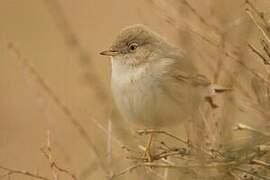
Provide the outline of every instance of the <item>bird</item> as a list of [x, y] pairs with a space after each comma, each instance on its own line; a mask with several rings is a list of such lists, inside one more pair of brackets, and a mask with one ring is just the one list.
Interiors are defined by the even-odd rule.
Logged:
[[126, 121], [137, 124], [145, 128], [153, 129], [172, 126], [172, 125], [187, 121], [193, 117], [209, 90], [210, 82], [206, 76], [199, 74], [195, 66], [183, 50], [172, 45], [159, 35], [146, 26], [141, 24], [136, 24], [124, 28], [116, 37], [109, 49], [101, 52], [100, 55], [110, 56], [112, 69], [111, 76], [111, 89], [116, 106], [122, 116]]
[[[202, 116], [200, 108], [207, 102], [213, 109], [218, 107], [214, 100], [215, 94], [233, 90], [231, 88], [225, 87], [212, 83], [205, 75], [200, 74], [194, 63], [192, 62], [190, 52], [185, 52], [184, 48], [180, 48], [173, 45], [160, 35], [153, 31], [148, 27], [142, 24], [136, 24], [127, 27], [121, 30], [112, 43], [109, 49], [100, 52], [100, 55], [109, 56], [111, 61], [111, 88], [115, 106], [112, 111], [112, 119], [115, 119], [116, 129], [125, 140], [124, 141], [132, 146], [136, 145], [133, 137], [130, 137], [124, 126], [129, 126], [129, 124], [141, 127], [147, 130], [137, 131], [141, 134], [148, 131], [150, 135], [146, 145], [143, 148], [144, 152], [142, 158], [150, 162], [154, 161], [153, 150], [153, 144], [154, 132], [166, 132], [159, 130], [163, 128], [177, 128], [178, 134], [183, 129], [178, 126], [183, 124], [186, 134], [188, 140], [181, 141], [192, 147], [195, 143], [196, 147], [208, 145], [205, 139], [203, 130], [206, 122]], [[124, 119], [124, 123], [120, 122]]]

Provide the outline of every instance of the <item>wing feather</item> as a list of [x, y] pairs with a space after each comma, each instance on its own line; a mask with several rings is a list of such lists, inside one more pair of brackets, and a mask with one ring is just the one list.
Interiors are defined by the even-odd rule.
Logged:
[[168, 67], [167, 72], [164, 79], [163, 88], [170, 97], [179, 104], [179, 106], [187, 111], [194, 109], [194, 105], [195, 106], [199, 105], [201, 100], [202, 100], [204, 95], [211, 83], [206, 76], [199, 74], [197, 70], [191, 62], [181, 56], [176, 56], [169, 60], [167, 59], [165, 60], [173, 62]]

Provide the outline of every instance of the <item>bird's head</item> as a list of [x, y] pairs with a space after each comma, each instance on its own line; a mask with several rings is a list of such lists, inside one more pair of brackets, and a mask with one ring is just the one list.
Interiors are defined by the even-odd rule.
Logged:
[[164, 54], [164, 49], [168, 46], [166, 42], [158, 35], [150, 30], [144, 25], [132, 25], [122, 30], [118, 36], [117, 36], [109, 50], [102, 51], [100, 54], [102, 55], [111, 56], [113, 61], [121, 61], [121, 63], [133, 65], [140, 65], [154, 60], [156, 56], [160, 54]]

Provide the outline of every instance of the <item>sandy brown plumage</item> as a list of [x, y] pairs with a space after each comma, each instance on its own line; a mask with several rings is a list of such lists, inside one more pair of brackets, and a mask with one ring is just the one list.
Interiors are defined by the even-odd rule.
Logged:
[[143, 25], [133, 25], [121, 31], [113, 43], [110, 50], [102, 52], [105, 55], [111, 55], [112, 71], [112, 89], [116, 105], [124, 119], [151, 128], [162, 127], [177, 123], [182, 122], [191, 118], [191, 114], [198, 110], [199, 105], [203, 98], [210, 83], [204, 75], [199, 75], [196, 68], [184, 53], [184, 52], [168, 43], [157, 34], [153, 32]]

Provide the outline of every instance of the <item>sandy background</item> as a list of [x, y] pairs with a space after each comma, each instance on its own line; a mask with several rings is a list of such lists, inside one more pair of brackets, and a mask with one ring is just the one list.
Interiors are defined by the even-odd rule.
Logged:
[[[76, 129], [48, 94], [18, 58], [26, 59], [36, 70], [63, 103], [70, 109], [97, 147], [105, 147], [104, 133], [98, 129], [89, 119], [93, 117], [105, 125], [109, 112], [109, 93], [110, 65], [108, 59], [100, 56], [99, 52], [107, 48], [115, 36], [123, 27], [136, 23], [143, 23], [138, 11], [144, 9], [140, 1], [83, 1], [77, 2], [64, 0], [58, 2], [55, 10], [55, 4], [48, 1], [38, 1], [34, 0], [22, 1], [0, 1], [0, 20], [1, 24], [0, 37], [0, 89], [1, 93], [0, 114], [0, 164], [10, 167], [32, 171], [45, 175], [52, 175], [47, 161], [39, 149], [46, 143], [46, 132], [50, 129], [53, 149], [58, 162], [77, 174], [81, 173], [90, 166], [95, 166], [96, 158], [91, 149], [80, 136]], [[83, 60], [80, 50], [69, 42], [71, 35], [65, 35], [66, 31], [72, 31], [82, 49], [90, 57]], [[58, 14], [59, 6], [70, 30], [61, 24], [62, 19]], [[99, 170], [94, 169], [90, 179], [101, 177]], [[11, 42], [19, 52], [19, 56], [8, 47]], [[14, 175], [13, 179], [30, 179], [27, 177]], [[100, 148], [101, 156], [106, 156], [106, 149]], [[103, 92], [99, 91], [100, 87]]]
[[[100, 167], [99, 158], [105, 161], [107, 157], [106, 148], [106, 135], [98, 125], [102, 125], [106, 129], [111, 107], [110, 95], [110, 64], [108, 58], [100, 56], [99, 52], [109, 47], [111, 42], [120, 30], [125, 26], [138, 23], [146, 24], [156, 31], [164, 35], [171, 42], [179, 46], [186, 41], [182, 33], [172, 26], [161, 11], [149, 1], [135, 1], [117, 0], [113, 1], [101, 0], [80, 1], [76, 2], [71, 0], [29, 0], [25, 1], [13, 0], [0, 1], [0, 165], [11, 168], [31, 171], [47, 177], [52, 177], [52, 173], [47, 160], [39, 149], [46, 144], [47, 131], [49, 130], [53, 154], [59, 165], [75, 173], [79, 179], [105, 179], [105, 174]], [[213, 2], [209, 0], [189, 1], [209, 21], [214, 23], [225, 32], [227, 38], [233, 43], [238, 45], [254, 30], [246, 24], [242, 28], [234, 27], [230, 29], [232, 23], [237, 23], [239, 18], [243, 17], [245, 7], [242, 1]], [[173, 18], [182, 17], [177, 23], [184, 22], [193, 26], [195, 30], [217, 39], [193, 16], [189, 16], [187, 10], [180, 11], [182, 7], [164, 6]], [[214, 70], [218, 69], [218, 65], [210, 66], [204, 61], [199, 61], [202, 71], [213, 80]], [[85, 140], [85, 136], [72, 121], [72, 117], [83, 128], [90, 140]], [[196, 47], [204, 53], [207, 45], [201, 43]], [[32, 179], [21, 175], [12, 175], [12, 179]], [[232, 82], [230, 78], [217, 80], [226, 85]], [[265, 10], [267, 1], [259, 1], [258, 6]], [[218, 56], [218, 51], [213, 50], [213, 57]], [[209, 57], [193, 58], [198, 61]], [[34, 74], [29, 68], [29, 64], [35, 70]], [[94, 144], [94, 148], [89, 145], [90, 141]], [[97, 158], [95, 151], [102, 157]], [[68, 113], [64, 112], [66, 108], [70, 109]], [[62, 179], [68, 179], [64, 174]], [[250, 31], [246, 34], [247, 27]], [[260, 64], [257, 69], [262, 69]], [[59, 102], [65, 106], [59, 106]]]

